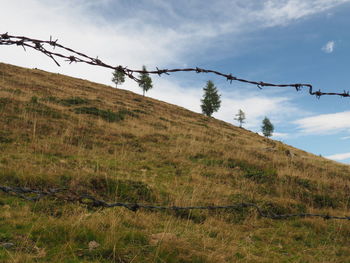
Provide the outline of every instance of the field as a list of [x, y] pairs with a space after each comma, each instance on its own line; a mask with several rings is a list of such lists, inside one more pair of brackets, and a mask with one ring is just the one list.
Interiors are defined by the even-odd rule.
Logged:
[[183, 210], [179, 211], [139, 209], [135, 212], [121, 207], [110, 208], [92, 207], [87, 202], [81, 203], [76, 197], [85, 193], [106, 201], [171, 206], [227, 205], [248, 202], [256, 204], [267, 214], [309, 213], [350, 216], [350, 167], [322, 158], [224, 122], [195, 113], [180, 107], [135, 94], [131, 92], [40, 70], [22, 68], [0, 63], [0, 185], [45, 190], [53, 188], [69, 188], [69, 194], [63, 198], [43, 198], [35, 203], [0, 191], [0, 262], [228, 262], [350, 262], [350, 222], [346, 220], [325, 220], [321, 218], [293, 218], [280, 220], [261, 217], [254, 208], [241, 208], [222, 210]]

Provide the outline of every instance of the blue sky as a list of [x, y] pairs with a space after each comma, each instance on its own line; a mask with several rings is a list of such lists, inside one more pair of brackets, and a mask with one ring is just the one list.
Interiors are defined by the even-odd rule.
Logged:
[[[310, 83], [325, 92], [342, 92], [350, 89], [348, 82], [349, 71], [350, 37], [348, 31], [350, 23], [350, 0], [218, 0], [214, 1], [192, 0], [165, 1], [161, 0], [23, 0], [2, 0], [2, 14], [0, 18], [0, 33], [8, 32], [15, 35], [24, 35], [41, 39], [58, 38], [60, 43], [101, 59], [113, 65], [122, 65], [137, 69], [145, 64], [148, 69], [197, 66], [217, 70], [247, 79], [277, 83]], [[259, 133], [262, 119], [267, 115], [275, 126], [275, 134], [273, 138], [301, 149], [345, 163], [350, 163], [350, 98], [325, 97], [318, 100], [305, 90], [298, 92], [289, 88], [266, 88], [260, 90], [253, 86], [236, 82], [230, 83], [215, 76], [189, 73], [180, 73], [169, 76], [153, 77], [154, 89], [148, 92], [148, 96], [175, 104], [200, 113], [202, 90], [207, 80], [212, 79], [222, 94], [222, 107], [213, 117], [235, 124], [234, 116], [241, 108], [246, 114], [246, 123], [243, 127]], [[111, 70], [81, 64], [64, 64], [59, 68], [46, 57], [31, 51], [25, 53], [21, 48], [1, 46], [0, 51], [0, 61], [30, 68], [35, 67], [111, 85]], [[128, 80], [121, 88], [142, 94], [136, 83]]]

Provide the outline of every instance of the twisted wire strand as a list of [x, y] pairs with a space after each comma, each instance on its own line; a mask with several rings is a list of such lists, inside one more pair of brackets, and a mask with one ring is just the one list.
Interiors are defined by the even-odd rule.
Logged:
[[[100, 60], [98, 57], [94, 58], [83, 53], [58, 43], [58, 39], [54, 40], [50, 36], [50, 40], [43, 40], [35, 39], [23, 36], [15, 36], [5, 33], [0, 35], [0, 45], [11, 46], [9, 45], [22, 46], [26, 51], [26, 48], [33, 49], [44, 54], [54, 61], [56, 65], [61, 66], [57, 60], [59, 58], [64, 59], [71, 64], [72, 63], [84, 63], [116, 70], [121, 72], [131, 79], [137, 82], [141, 80], [134, 76], [135, 73], [141, 73], [156, 74], [160, 76], [164, 74], [169, 75], [170, 73], [181, 72], [210, 73], [220, 76], [231, 82], [236, 81], [256, 85], [260, 90], [264, 87], [291, 87], [299, 91], [303, 88], [307, 88], [310, 95], [312, 95], [319, 99], [323, 95], [346, 97], [350, 97], [349, 91], [343, 91], [342, 93], [332, 92], [323, 92], [320, 90], [314, 90], [312, 85], [308, 83], [275, 84], [262, 81], [256, 81], [239, 78], [231, 74], [224, 73], [214, 70], [201, 68], [197, 67], [193, 68], [159, 69], [153, 70], [140, 70], [130, 69], [121, 65], [115, 66], [110, 65]], [[45, 47], [48, 46], [52, 48], [52, 51]], [[58, 52], [61, 51], [66, 52], [66, 54], [60, 53]]]

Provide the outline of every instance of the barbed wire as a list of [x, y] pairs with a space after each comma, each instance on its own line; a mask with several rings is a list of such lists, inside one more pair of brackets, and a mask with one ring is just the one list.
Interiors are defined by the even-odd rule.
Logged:
[[[193, 68], [160, 69], [156, 68], [156, 70], [134, 70], [120, 65], [118, 66], [113, 66], [101, 61], [98, 57], [94, 58], [85, 54], [64, 46], [58, 43], [58, 39], [54, 40], [50, 36], [50, 40], [40, 40], [22, 36], [15, 36], [5, 33], [0, 35], [0, 45], [8, 45], [22, 46], [26, 52], [26, 48], [33, 49], [44, 54], [54, 61], [56, 65], [60, 66], [56, 58], [61, 58], [70, 63], [86, 63], [91, 65], [103, 67], [116, 70], [121, 72], [134, 81], [138, 82], [141, 80], [134, 76], [135, 73], [141, 73], [156, 74], [160, 76], [164, 74], [168, 75], [175, 72], [185, 72], [208, 73], [214, 74], [226, 78], [227, 81], [236, 81], [256, 85], [260, 90], [263, 87], [292, 87], [299, 91], [303, 88], [308, 88], [309, 94], [317, 97], [318, 98], [325, 95], [332, 95], [344, 97], [350, 97], [349, 91], [343, 91], [342, 93], [328, 92], [321, 92], [321, 90], [314, 91], [312, 85], [307, 83], [277, 84], [260, 81], [255, 81], [239, 78], [231, 74], [227, 74], [214, 70], [206, 69], [197, 67]], [[67, 52], [67, 54], [57, 53], [55, 49]], [[48, 45], [52, 47], [53, 51], [48, 50], [46, 47]]]
[[[264, 212], [264, 210], [256, 204], [243, 202], [224, 206], [217, 206], [213, 205], [207, 206], [164, 206], [150, 205], [135, 203], [121, 203], [123, 202], [109, 203], [88, 194], [79, 194], [66, 188], [62, 188], [43, 190], [38, 190], [22, 187], [12, 187], [0, 185], [0, 190], [7, 194], [13, 195], [28, 201], [38, 201], [43, 198], [48, 197], [53, 197], [58, 200], [74, 202], [76, 201], [94, 207], [110, 208], [117, 207], [123, 207], [135, 212], [140, 209], [153, 210], [172, 210], [176, 211], [185, 210], [226, 210], [242, 208], [254, 208], [261, 217], [272, 219], [286, 219], [296, 217], [304, 218], [309, 217], [315, 217], [322, 218], [326, 220], [331, 219], [346, 220], [350, 220], [350, 216], [334, 216], [326, 214], [299, 213], [291, 214], [277, 214], [270, 212]], [[64, 192], [69, 192], [70, 195], [59, 196], [58, 194]]]

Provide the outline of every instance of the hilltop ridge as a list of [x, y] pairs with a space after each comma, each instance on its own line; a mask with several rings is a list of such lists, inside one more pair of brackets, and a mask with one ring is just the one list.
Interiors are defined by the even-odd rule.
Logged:
[[[293, 213], [314, 213], [336, 215], [349, 215], [350, 167], [306, 152], [216, 119], [207, 117], [183, 108], [127, 91], [79, 79], [35, 69], [28, 69], [0, 63], [0, 185], [45, 189], [64, 187], [79, 193], [87, 193], [107, 201], [180, 206], [201, 205], [225, 205], [247, 202], [258, 204], [266, 213], [286, 214]], [[31, 202], [0, 192], [0, 260], [4, 262], [350, 262], [349, 222], [311, 218], [294, 218], [286, 220], [263, 219], [253, 208], [239, 208], [227, 211], [152, 211], [139, 209], [136, 213], [123, 208], [98, 209], [74, 202], [65, 202], [51, 198]], [[13, 244], [8, 248], [2, 244]]]

